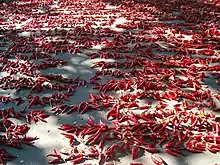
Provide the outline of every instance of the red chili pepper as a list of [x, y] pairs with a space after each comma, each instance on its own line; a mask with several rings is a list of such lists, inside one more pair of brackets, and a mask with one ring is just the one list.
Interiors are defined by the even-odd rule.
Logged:
[[80, 114], [82, 114], [88, 111], [90, 107], [87, 103], [84, 108], [81, 110]]
[[159, 153], [160, 151], [160, 149], [156, 148], [147, 148], [147, 151], [151, 153]]
[[136, 162], [132, 162], [132, 163], [129, 164], [131, 165], [143, 165], [143, 163]]
[[67, 139], [68, 137], [70, 145], [72, 145], [74, 141], [74, 136], [70, 134], [62, 133], [60, 134], [64, 135]]
[[63, 163], [63, 161], [59, 159], [55, 159], [51, 160], [47, 163], [52, 164], [56, 164]]
[[151, 157], [151, 159], [155, 165], [164, 165], [165, 163], [163, 159], [159, 156], [154, 154], [152, 154]]
[[59, 155], [55, 149], [53, 151], [55, 152], [53, 154], [49, 154], [45, 156], [48, 157], [55, 157], [55, 159], [48, 162], [49, 164], [62, 163], [63, 163], [63, 159], [61, 158], [60, 153]]
[[170, 149], [166, 148], [165, 151], [167, 153], [171, 155], [176, 157], [180, 155], [179, 154]]
[[138, 147], [134, 146], [132, 149], [132, 153], [130, 154], [132, 154], [132, 158], [133, 160], [137, 158], [138, 154]]

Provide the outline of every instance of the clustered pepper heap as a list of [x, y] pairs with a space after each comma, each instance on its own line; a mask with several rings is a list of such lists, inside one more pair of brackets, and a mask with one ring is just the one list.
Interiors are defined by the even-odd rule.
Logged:
[[[220, 81], [220, 41], [219, 2], [215, 0], [187, 0], [183, 1], [173, 0], [102, 0], [63, 0], [55, 1], [49, 0], [37, 1], [22, 0], [18, 2], [9, 2], [0, 4], [0, 12], [2, 16], [0, 20], [1, 27], [0, 36], [0, 68], [1, 72], [0, 85], [1, 90], [14, 90], [18, 94], [23, 91], [28, 91], [28, 95], [16, 97], [3, 95], [0, 96], [0, 102], [4, 104], [5, 108], [0, 109], [0, 144], [13, 147], [20, 148], [25, 144], [30, 146], [39, 138], [26, 135], [30, 123], [43, 122], [51, 115], [69, 114], [78, 113], [83, 114], [89, 111], [104, 111], [108, 124], [103, 121], [97, 122], [90, 116], [85, 124], [63, 124], [58, 128], [63, 136], [68, 139], [72, 148], [70, 152], [58, 152], [56, 149], [46, 157], [54, 157], [48, 162], [52, 164], [70, 162], [75, 164], [84, 162], [89, 159], [97, 159], [100, 165], [116, 159], [124, 154], [130, 154], [133, 160], [137, 159], [143, 151], [152, 153], [152, 162], [156, 165], [164, 165], [165, 161], [154, 153], [165, 152], [174, 156], [186, 155], [186, 151], [198, 153], [209, 151], [215, 153], [220, 152], [220, 126], [218, 114], [220, 101], [219, 85]], [[94, 74], [87, 80], [76, 77], [66, 78], [61, 74], [39, 72], [52, 68], [57, 68], [70, 65], [69, 61], [61, 60], [60, 55], [64, 55], [69, 52], [73, 57], [85, 54], [93, 63], [91, 67], [96, 70]], [[74, 104], [69, 101], [69, 97], [74, 97], [75, 90], [79, 87], [83, 87], [87, 84], [93, 87], [93, 91], [89, 93], [89, 99], [78, 104]], [[16, 158], [0, 147], [0, 163]], [[26, 124], [15, 124], [10, 118], [17, 118]], [[41, 95], [44, 90], [50, 91], [51, 95]], [[43, 108], [47, 106], [51, 107], [48, 113]], [[142, 163], [134, 162], [130, 165], [141, 165]], [[36, 106], [41, 107], [40, 109], [32, 109]], [[23, 109], [18, 111], [22, 105]]]

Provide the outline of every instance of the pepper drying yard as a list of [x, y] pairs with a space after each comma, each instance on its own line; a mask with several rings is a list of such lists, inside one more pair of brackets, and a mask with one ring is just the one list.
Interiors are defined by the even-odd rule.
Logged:
[[191, 165], [196, 164], [203, 165], [212, 165], [220, 163], [220, 95], [219, 91], [220, 77], [220, 4], [213, 0], [60, 0], [56, 1], [50, 0], [20, 0], [0, 4], [0, 141], [0, 160], [1, 164], [18, 165], [38, 165], [55, 164], [114, 165]]

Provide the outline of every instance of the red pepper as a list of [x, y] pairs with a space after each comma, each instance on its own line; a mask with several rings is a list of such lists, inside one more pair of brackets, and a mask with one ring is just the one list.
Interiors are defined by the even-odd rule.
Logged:
[[165, 163], [163, 159], [159, 156], [154, 154], [152, 154], [151, 157], [151, 159], [155, 165], [164, 165]]
[[143, 163], [136, 162], [132, 162], [132, 163], [129, 164], [131, 165], [143, 165]]
[[132, 151], [131, 155], [132, 153], [132, 158], [133, 160], [137, 158], [138, 154], [138, 147], [135, 146], [133, 147], [131, 153]]

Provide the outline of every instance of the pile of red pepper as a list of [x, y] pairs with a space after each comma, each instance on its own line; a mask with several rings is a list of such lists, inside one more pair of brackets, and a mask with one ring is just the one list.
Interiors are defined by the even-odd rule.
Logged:
[[[84, 162], [89, 159], [98, 159], [99, 165], [112, 160], [116, 160], [125, 154], [130, 154], [133, 160], [139, 157], [141, 152], [146, 151], [152, 153], [165, 152], [174, 156], [186, 155], [186, 151], [200, 153], [207, 151], [215, 153], [220, 152], [220, 121], [218, 115], [220, 100], [219, 86], [220, 82], [220, 23], [219, 2], [214, 0], [187, 0], [183, 1], [175, 0], [79, 0], [71, 1], [63, 0], [55, 1], [51, 0], [37, 1], [22, 0], [18, 2], [9, 2], [0, 4], [0, 12], [2, 16], [0, 20], [1, 29], [0, 34], [0, 68], [1, 72], [0, 85], [1, 90], [13, 90], [18, 93], [22, 91], [29, 91], [27, 96], [17, 97], [0, 95], [0, 101], [5, 108], [0, 109], [0, 144], [18, 148], [25, 144], [30, 145], [39, 138], [26, 136], [30, 122], [46, 121], [50, 113], [44, 110], [44, 106], [51, 106], [51, 111], [54, 115], [78, 113], [84, 114], [88, 111], [104, 111], [109, 123], [97, 122], [91, 117], [83, 124], [63, 124], [58, 128], [69, 141], [72, 148], [71, 152], [55, 151], [46, 157], [54, 157], [50, 164], [70, 162], [75, 164]], [[86, 54], [89, 59], [96, 60], [92, 66], [96, 71], [88, 80], [84, 80], [79, 77], [67, 78], [60, 74], [44, 74], [40, 71], [52, 68], [58, 68], [69, 64], [69, 62], [61, 59], [59, 55], [66, 53], [74, 55]], [[75, 89], [86, 84], [92, 85], [94, 92], [89, 93], [89, 99], [78, 104], [72, 104], [69, 100], [69, 96], [74, 97]], [[0, 163], [16, 158], [0, 147]], [[166, 164], [161, 158], [153, 154], [152, 161], [157, 165]], [[17, 124], [11, 121], [11, 117], [21, 120], [26, 124]], [[44, 90], [50, 91], [51, 95], [41, 96]], [[18, 110], [21, 105], [26, 105], [22, 111]], [[134, 161], [133, 165], [142, 164]], [[37, 105], [41, 109], [34, 109]], [[119, 22], [123, 18], [125, 22]], [[95, 50], [96, 46], [101, 48]]]

